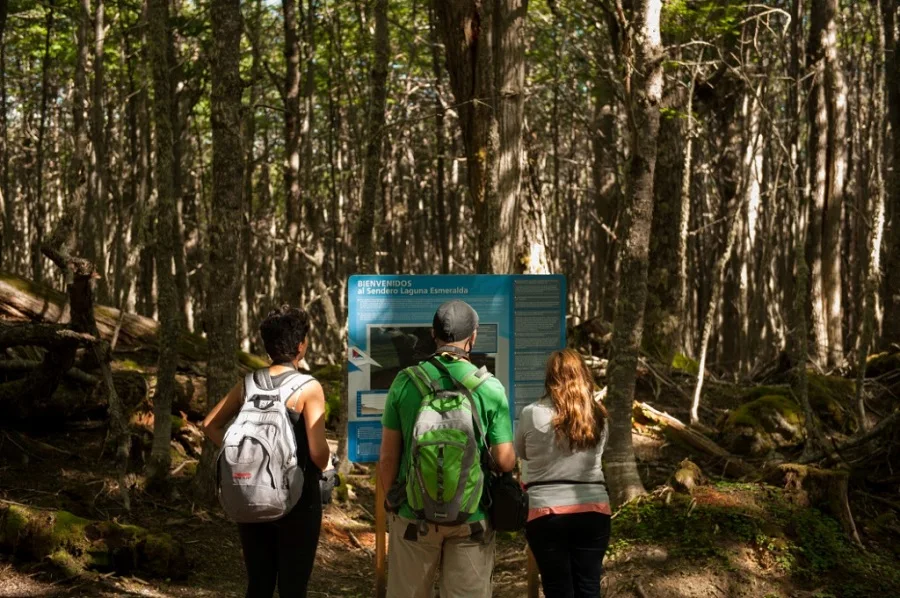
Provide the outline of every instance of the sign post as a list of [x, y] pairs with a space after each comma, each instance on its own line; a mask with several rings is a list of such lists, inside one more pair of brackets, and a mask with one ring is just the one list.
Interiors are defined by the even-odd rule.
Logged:
[[375, 516], [375, 538], [376, 546], [375, 557], [376, 579], [376, 598], [386, 598], [386, 527], [385, 494], [380, 477], [379, 468], [376, 468]]

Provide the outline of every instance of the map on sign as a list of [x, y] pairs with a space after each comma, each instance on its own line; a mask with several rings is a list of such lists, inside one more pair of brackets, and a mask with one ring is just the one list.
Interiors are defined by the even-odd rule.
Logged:
[[381, 437], [381, 418], [389, 388], [399, 371], [430, 357], [437, 348], [431, 334], [432, 319], [438, 306], [447, 300], [460, 299], [469, 303], [479, 314], [478, 338], [471, 356], [473, 363], [487, 368], [502, 382], [509, 395], [511, 414], [515, 420], [522, 408], [543, 395], [544, 366], [550, 353], [565, 346], [566, 283], [563, 275], [535, 276], [520, 275], [351, 276], [348, 287], [349, 327], [348, 365], [349, 431], [349, 457], [354, 462], [371, 462], [377, 460]]

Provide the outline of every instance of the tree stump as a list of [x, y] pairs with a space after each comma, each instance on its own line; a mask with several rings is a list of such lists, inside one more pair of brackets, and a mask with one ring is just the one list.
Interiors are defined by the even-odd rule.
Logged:
[[848, 499], [849, 471], [840, 469], [829, 470], [798, 464], [781, 464], [766, 476], [769, 483], [783, 487], [789, 500], [803, 507], [815, 507], [839, 521], [846, 534], [858, 545], [862, 545], [851, 512]]

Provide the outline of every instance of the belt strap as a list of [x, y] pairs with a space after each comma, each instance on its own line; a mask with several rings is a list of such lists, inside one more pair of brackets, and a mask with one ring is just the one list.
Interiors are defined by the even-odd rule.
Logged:
[[526, 490], [532, 487], [552, 485], [597, 485], [606, 486], [605, 481], [589, 481], [567, 480], [549, 480], [545, 481], [537, 481], [525, 484], [524, 486]]

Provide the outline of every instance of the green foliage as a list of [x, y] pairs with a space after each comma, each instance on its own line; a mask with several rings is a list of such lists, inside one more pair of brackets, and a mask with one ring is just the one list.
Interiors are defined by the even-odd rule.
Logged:
[[724, 3], [719, 0], [672, 0], [664, 3], [661, 18], [661, 27], [664, 38], [674, 43], [682, 43], [692, 40], [703, 39], [708, 40], [720, 37], [737, 35], [740, 30], [741, 21], [746, 15], [746, 8], [743, 3]]

